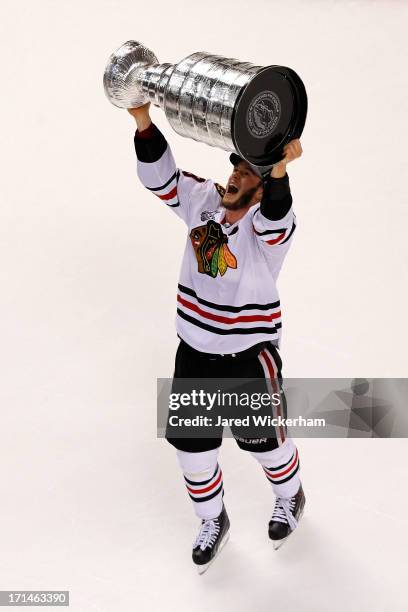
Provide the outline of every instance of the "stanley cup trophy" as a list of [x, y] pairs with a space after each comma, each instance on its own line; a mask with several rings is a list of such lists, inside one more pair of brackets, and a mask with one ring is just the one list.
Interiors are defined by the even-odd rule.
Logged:
[[139, 42], [129, 40], [110, 56], [104, 75], [104, 86], [106, 94], [112, 104], [121, 108], [139, 107], [149, 101], [163, 109], [171, 126], [178, 134], [231, 152], [235, 152], [250, 163], [262, 167], [269, 167], [282, 159], [284, 145], [301, 135], [307, 115], [307, 96], [302, 80], [293, 70], [287, 67], [273, 65], [264, 67], [203, 52], [193, 53], [176, 64], [159, 63], [154, 53]]

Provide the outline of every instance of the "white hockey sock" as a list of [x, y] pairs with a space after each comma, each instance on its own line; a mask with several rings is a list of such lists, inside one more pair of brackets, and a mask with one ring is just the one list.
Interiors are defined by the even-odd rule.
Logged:
[[298, 491], [300, 484], [299, 471], [300, 467], [299, 462], [298, 451], [294, 443], [290, 438], [286, 438], [285, 442], [280, 446], [272, 451], [262, 452], [251, 452], [252, 456], [262, 465], [267, 479], [271, 482], [274, 493], [279, 497], [288, 498], [293, 497]]
[[218, 517], [222, 510], [223, 484], [222, 473], [217, 461], [219, 448], [213, 450], [195, 453], [177, 450], [178, 461], [183, 473], [188, 494], [192, 500], [195, 512], [198, 517], [202, 519], [212, 519]]

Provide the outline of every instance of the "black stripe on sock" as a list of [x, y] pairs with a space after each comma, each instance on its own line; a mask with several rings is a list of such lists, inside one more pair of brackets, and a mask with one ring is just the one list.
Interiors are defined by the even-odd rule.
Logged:
[[276, 485], [283, 484], [287, 482], [296, 474], [300, 467], [299, 460], [295, 469], [289, 476], [282, 480], [274, 480], [265, 473], [265, 474], [267, 478], [271, 483]]
[[276, 471], [282, 469], [290, 464], [293, 460], [295, 456], [296, 452], [296, 450], [292, 455], [290, 459], [285, 463], [279, 466], [275, 467], [265, 467], [270, 471]]
[[187, 478], [184, 476], [185, 481], [191, 485], [196, 486], [201, 486], [207, 484], [213, 480], [218, 472], [219, 466], [217, 465], [213, 475], [208, 480], [197, 482], [199, 481], [192, 481]]
[[218, 495], [223, 489], [223, 485], [221, 482], [221, 484], [217, 490], [211, 494], [205, 497], [198, 498], [194, 497], [188, 490], [188, 493], [190, 497], [194, 502], [199, 502], [197, 503], [208, 501], [212, 499]]

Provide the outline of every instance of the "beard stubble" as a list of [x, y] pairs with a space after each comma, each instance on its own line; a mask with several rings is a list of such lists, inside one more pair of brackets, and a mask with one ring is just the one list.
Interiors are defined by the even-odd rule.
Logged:
[[255, 186], [243, 194], [236, 202], [231, 204], [222, 202], [223, 205], [226, 210], [236, 211], [247, 207], [258, 188], [258, 186]]

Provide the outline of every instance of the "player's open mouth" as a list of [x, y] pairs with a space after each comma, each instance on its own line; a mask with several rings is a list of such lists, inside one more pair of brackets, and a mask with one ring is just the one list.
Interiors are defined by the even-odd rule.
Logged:
[[227, 193], [235, 194], [238, 193], [239, 189], [234, 185], [229, 185], [228, 188]]

